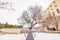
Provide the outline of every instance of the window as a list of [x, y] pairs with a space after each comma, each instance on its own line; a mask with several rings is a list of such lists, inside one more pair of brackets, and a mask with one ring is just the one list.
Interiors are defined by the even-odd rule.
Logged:
[[52, 2], [55, 3], [55, 2], [56, 1]]
[[57, 7], [57, 5], [54, 6]]
[[52, 12], [53, 14], [55, 13], [53, 12]]
[[60, 13], [59, 9], [56, 9], [57, 13]]
[[52, 7], [52, 5], [49, 6]]
[[52, 7], [51, 10], [53, 10]]

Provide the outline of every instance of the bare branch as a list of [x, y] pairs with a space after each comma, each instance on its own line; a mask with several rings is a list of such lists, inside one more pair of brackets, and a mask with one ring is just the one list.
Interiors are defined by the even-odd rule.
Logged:
[[11, 10], [15, 11], [15, 9], [14, 9], [12, 4], [14, 3], [9, 3], [8, 1], [6, 2], [0, 1], [0, 8], [3, 9]]
[[42, 19], [42, 11], [41, 7], [37, 6], [33, 6], [35, 7], [29, 7], [27, 11], [23, 11], [23, 13], [21, 17], [22, 17], [22, 18], [25, 22], [25, 23], [29, 24], [28, 23], [30, 24], [30, 28], [28, 29], [32, 29], [33, 26], [37, 24], [42, 23], [41, 17]]

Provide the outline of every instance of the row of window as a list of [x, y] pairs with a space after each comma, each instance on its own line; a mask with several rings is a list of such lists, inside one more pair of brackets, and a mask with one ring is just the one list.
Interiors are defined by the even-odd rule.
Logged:
[[[56, 9], [57, 13], [60, 13], [60, 10], [58, 8]], [[47, 12], [50, 13], [50, 11]], [[53, 14], [55, 13], [53, 12], [52, 12]]]
[[[53, 3], [55, 4], [55, 0]], [[52, 5], [49, 6], [52, 7]], [[57, 7], [57, 5], [54, 6]]]
[[[60, 10], [58, 8], [56, 9], [57, 13], [60, 13]], [[55, 4], [55, 0], [53, 3]], [[51, 4], [50, 7], [52, 7], [52, 6]], [[54, 6], [57, 7], [57, 5]], [[53, 12], [52, 12], [53, 14], [55, 13]], [[50, 9], [53, 10], [52, 8]], [[48, 9], [49, 9], [49, 8], [48, 7]]]

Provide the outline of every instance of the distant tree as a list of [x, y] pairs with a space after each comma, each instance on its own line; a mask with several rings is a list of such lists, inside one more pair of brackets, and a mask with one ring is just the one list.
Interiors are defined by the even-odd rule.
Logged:
[[3, 28], [16, 28], [16, 25], [11, 25], [6, 22], [6, 23], [2, 25], [4, 25]]
[[0, 28], [3, 28], [3, 24], [1, 22], [0, 24]]
[[29, 7], [27, 11], [26, 10], [24, 11], [23, 12], [21, 17], [19, 18], [18, 19], [19, 23], [24, 24], [22, 25], [26, 24], [30, 25], [30, 29], [29, 27], [30, 31], [34, 25], [35, 26], [37, 24], [43, 23], [42, 22], [41, 18], [42, 20], [42, 13], [43, 15], [41, 6], [35, 6], [33, 7]]
[[18, 28], [14, 25], [9, 25], [9, 28]]
[[6, 22], [4, 25], [4, 28], [8, 28], [9, 26], [10, 25]]

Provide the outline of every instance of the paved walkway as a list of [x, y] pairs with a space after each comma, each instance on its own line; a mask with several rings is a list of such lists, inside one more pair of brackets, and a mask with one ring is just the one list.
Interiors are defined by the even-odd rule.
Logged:
[[34, 38], [32, 32], [29, 32], [27, 36], [26, 40], [34, 40]]

